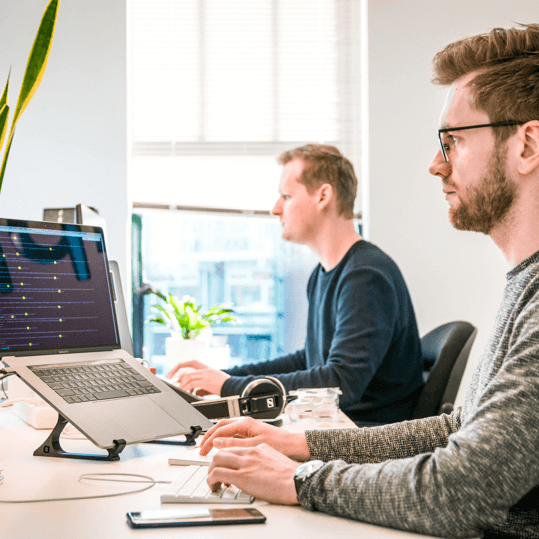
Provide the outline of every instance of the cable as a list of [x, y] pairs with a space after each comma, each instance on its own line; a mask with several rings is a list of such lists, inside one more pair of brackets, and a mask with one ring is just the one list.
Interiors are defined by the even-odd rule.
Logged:
[[5, 375], [0, 378], [1, 385], [1, 389], [4, 395], [4, 399], [8, 399], [8, 395], [6, 393], [4, 385], [5, 379], [10, 376], [16, 374], [15, 371], [11, 372], [9, 372], [5, 369], [4, 368], [0, 368], [0, 374]]
[[[14, 500], [0, 500], [0, 504], [4, 503], [7, 504], [34, 503], [57, 501], [83, 500], [94, 499], [107, 498], [132, 494], [143, 492], [153, 487], [154, 485], [163, 483], [170, 484], [172, 481], [157, 481], [152, 478], [151, 477], [139, 474], [121, 473], [90, 473], [79, 476], [79, 481], [89, 480], [100, 481], [126, 482], [129, 483], [150, 483], [149, 485], [139, 489], [110, 494], [97, 495], [74, 497], [68, 497], [44, 499]], [[135, 477], [144, 479], [146, 481], [138, 481], [115, 479], [103, 479], [102, 476], [118, 476]]]
[[5, 378], [7, 377], [3, 377], [1, 380], [1, 390], [3, 394], [3, 398], [6, 399], [8, 399], [8, 396], [5, 389]]

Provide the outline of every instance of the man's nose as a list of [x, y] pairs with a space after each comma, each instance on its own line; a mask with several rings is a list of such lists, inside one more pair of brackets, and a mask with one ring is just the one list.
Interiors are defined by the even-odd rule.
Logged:
[[450, 164], [446, 162], [442, 154], [441, 150], [438, 150], [431, 163], [429, 167], [429, 172], [434, 176], [438, 176], [445, 177], [449, 175], [451, 169]]

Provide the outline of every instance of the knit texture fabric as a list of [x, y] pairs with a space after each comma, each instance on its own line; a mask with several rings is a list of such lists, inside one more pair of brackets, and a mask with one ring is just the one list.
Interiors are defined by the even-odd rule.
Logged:
[[494, 328], [471, 381], [463, 406], [451, 414], [372, 428], [306, 432], [312, 459], [321, 459], [329, 462], [301, 487], [298, 499], [307, 508], [390, 527], [444, 537], [539, 538], [539, 253], [535, 253], [507, 274], [507, 283]]

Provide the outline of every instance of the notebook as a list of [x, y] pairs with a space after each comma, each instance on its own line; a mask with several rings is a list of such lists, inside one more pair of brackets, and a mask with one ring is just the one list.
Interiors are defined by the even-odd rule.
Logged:
[[209, 420], [155, 376], [121, 346], [103, 232], [101, 228], [85, 225], [0, 219], [0, 356], [6, 367], [13, 368], [21, 379], [95, 444], [106, 449], [116, 446], [114, 440], [124, 440], [127, 444], [190, 433], [195, 425], [206, 431], [213, 425]]

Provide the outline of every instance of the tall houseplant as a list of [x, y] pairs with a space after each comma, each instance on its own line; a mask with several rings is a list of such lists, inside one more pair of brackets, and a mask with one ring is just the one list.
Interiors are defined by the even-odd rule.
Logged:
[[[17, 122], [41, 83], [47, 63], [52, 43], [60, 0], [50, 0], [45, 10], [31, 50], [29, 55], [23, 80], [14, 112], [0, 169], [0, 192], [2, 187], [5, 170], [13, 139]], [[0, 100], [0, 152], [3, 147], [8, 129], [10, 108], [7, 103], [8, 97], [9, 82], [11, 74], [11, 69]]]

